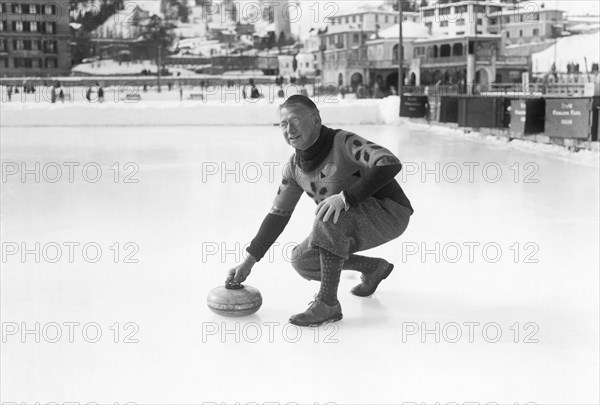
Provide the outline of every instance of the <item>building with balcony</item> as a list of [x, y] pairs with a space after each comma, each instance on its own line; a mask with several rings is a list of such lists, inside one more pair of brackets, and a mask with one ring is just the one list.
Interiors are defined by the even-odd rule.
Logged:
[[548, 38], [553, 38], [561, 36], [566, 24], [563, 11], [545, 8], [543, 3], [526, 1], [516, 4], [511, 0], [496, 1], [470, 0], [465, 1], [453, 0], [441, 0], [431, 6], [421, 7], [419, 17], [421, 22], [434, 31], [450, 36], [496, 34], [502, 35], [506, 44], [519, 44], [543, 41]]
[[[361, 83], [368, 84], [369, 68], [369, 62], [366, 43], [371, 37], [376, 38], [381, 31], [398, 23], [398, 13], [393, 11], [374, 9], [369, 10], [365, 9], [350, 13], [337, 15], [329, 19], [326, 32], [321, 34], [322, 70], [322, 78], [325, 83], [334, 83], [341, 86], [350, 86], [355, 88]], [[411, 19], [413, 14], [407, 13], [406, 18]]]
[[54, 2], [47, 4], [33, 0], [20, 0], [0, 3], [0, 75], [5, 76], [36, 76], [41, 77], [67, 75], [71, 67], [70, 43], [71, 31], [69, 24], [69, 16], [68, 3], [60, 2]]
[[489, 35], [465, 35], [449, 37], [435, 37], [417, 40], [413, 43], [413, 55], [410, 65], [407, 83], [413, 85], [446, 85], [457, 86], [460, 93], [471, 92], [475, 87], [482, 88], [492, 83], [521, 83], [523, 73], [530, 71], [530, 58], [505, 56], [503, 52], [501, 35], [487, 34]]
[[536, 2], [527, 2], [512, 8], [495, 11], [490, 11], [489, 18], [488, 32], [494, 34], [500, 34], [504, 36], [504, 42], [507, 44], [523, 44], [537, 42], [542, 42], [548, 39], [560, 37], [566, 29], [567, 23], [564, 17], [564, 11], [545, 8], [543, 4], [540, 5]]
[[[398, 85], [399, 37], [399, 25], [395, 24], [387, 29], [380, 31], [377, 37], [366, 42], [367, 49], [368, 69], [368, 78], [367, 82], [370, 84], [377, 83], [380, 89], [385, 92], [390, 91], [392, 86], [397, 89]], [[429, 29], [423, 25], [410, 21], [405, 21], [402, 26], [403, 30], [403, 54], [404, 82], [406, 82], [406, 72], [408, 72], [414, 55], [414, 44], [416, 40], [430, 38]]]
[[419, 9], [419, 21], [432, 31], [438, 32], [441, 35], [458, 36], [465, 35], [479, 35], [489, 33], [491, 22], [490, 15], [503, 15], [514, 6], [513, 2], [504, 0], [492, 2], [488, 1], [476, 0], [459, 1], [457, 0], [441, 0], [436, 3]]

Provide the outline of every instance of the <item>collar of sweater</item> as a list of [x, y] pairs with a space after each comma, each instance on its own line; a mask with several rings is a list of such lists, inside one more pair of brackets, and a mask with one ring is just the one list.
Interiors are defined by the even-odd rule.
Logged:
[[333, 145], [334, 137], [337, 131], [322, 125], [319, 136], [318, 137], [314, 144], [305, 150], [300, 150], [296, 149], [296, 163], [298, 164], [302, 171], [307, 172], [311, 171], [318, 167], [328, 155]]

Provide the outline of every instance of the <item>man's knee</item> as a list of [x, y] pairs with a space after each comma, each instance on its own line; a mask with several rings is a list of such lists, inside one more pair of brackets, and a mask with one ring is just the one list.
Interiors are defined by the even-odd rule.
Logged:
[[321, 277], [320, 267], [318, 253], [311, 249], [302, 249], [302, 245], [297, 245], [292, 251], [291, 263], [293, 268], [304, 278], [308, 280], [315, 280], [320, 281]]

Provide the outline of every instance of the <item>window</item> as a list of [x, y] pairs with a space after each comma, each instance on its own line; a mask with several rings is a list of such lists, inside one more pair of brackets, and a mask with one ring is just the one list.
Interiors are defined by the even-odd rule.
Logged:
[[45, 33], [52, 34], [56, 33], [55, 32], [55, 23], [51, 22], [46, 22], [45, 25]]
[[465, 31], [458, 31], [457, 30], [456, 35], [464, 35], [465, 33]]
[[5, 3], [1, 3], [0, 6], [0, 13], [5, 13], [7, 12], [7, 8]]
[[523, 30], [519, 30], [519, 37], [522, 37], [523, 35]]
[[0, 52], [6, 52], [7, 50], [7, 46], [6, 41], [7, 40], [4, 39], [0, 40]]
[[485, 13], [486, 11], [486, 10], [485, 6], [481, 5], [474, 5], [474, 13]]
[[358, 33], [354, 33], [356, 34], [353, 34], [353, 42], [354, 44], [358, 44], [360, 42], [360, 38]]
[[32, 68], [40, 68], [42, 66], [41, 61], [39, 58], [33, 58], [32, 61]]
[[476, 24], [478, 25], [482, 25], [483, 23], [481, 18], [478, 18]]
[[54, 15], [56, 12], [56, 6], [54, 5], [45, 5], [44, 8], [44, 14], [47, 15]]
[[459, 26], [464, 26], [465, 24], [465, 19], [463, 18], [456, 20], [456, 25]]
[[39, 40], [32, 40], [31, 45], [31, 49], [37, 51], [39, 51], [41, 48], [41, 41]]
[[13, 21], [13, 30], [17, 32], [22, 32], [23, 30], [23, 22], [21, 21]]
[[441, 21], [440, 23], [440, 27], [448, 27], [448, 21]]
[[455, 13], [458, 14], [463, 15], [461, 14], [466, 14], [468, 10], [466, 5], [462, 5], [464, 6], [456, 6], [455, 9]]
[[45, 61], [45, 67], [48, 68], [56, 68], [58, 67], [57, 60], [56, 58], [46, 58]]
[[56, 53], [57, 51], [57, 42], [55, 41], [45, 41], [44, 44], [44, 52], [47, 53]]
[[6, 21], [0, 21], [0, 32], [6, 31], [7, 23]]
[[385, 23], [388, 23], [389, 22], [388, 17], [386, 14], [385, 19]]
[[7, 68], [8, 68], [8, 58], [0, 58], [0, 67]]
[[32, 62], [31, 58], [21, 58], [21, 62], [22, 66], [21, 67], [27, 68], [31, 68], [32, 66]]
[[537, 29], [533, 29], [533, 36], [539, 36], [539, 29], [535, 28]]
[[30, 31], [33, 32], [37, 32], [38, 30], [38, 22], [33, 21], [31, 22], [30, 23]]
[[433, 17], [435, 13], [435, 10], [433, 9], [429, 9], [424, 11], [424, 17]]
[[356, 15], [352, 16], [352, 22], [355, 23], [356, 21], [356, 16], [354, 16]]
[[509, 24], [510, 22], [510, 18], [509, 16], [505, 16], [504, 15], [503, 20], [505, 24]]
[[375, 17], [375, 21], [376, 23], [379, 22], [379, 15], [376, 14]]
[[439, 13], [442, 16], [450, 15], [451, 13], [451, 8], [453, 7], [443, 7], [445, 8], [440, 8]]
[[510, 38], [510, 33], [508, 30], [506, 33], [506, 37], [509, 38]]
[[19, 4], [13, 4], [12, 7], [12, 13], [15, 14], [21, 14], [21, 5]]
[[13, 49], [16, 50], [23, 50], [24, 48], [24, 44], [23, 40], [17, 40], [15, 39], [13, 43]]
[[476, 33], [477, 34], [479, 35], [482, 34], [482, 31], [477, 30]]
[[23, 43], [23, 49], [26, 50], [31, 50], [31, 40], [24, 40]]
[[29, 14], [37, 14], [37, 9], [35, 4], [30, 4], [29, 7]]
[[28, 21], [24, 21], [23, 24], [23, 30], [24, 32], [28, 32], [32, 31], [30, 29], [30, 22]]

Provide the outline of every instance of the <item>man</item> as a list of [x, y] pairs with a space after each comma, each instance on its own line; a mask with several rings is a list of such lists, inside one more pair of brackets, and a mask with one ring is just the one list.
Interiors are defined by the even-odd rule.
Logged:
[[304, 279], [321, 281], [320, 291], [305, 312], [291, 316], [290, 323], [300, 326], [314, 326], [342, 319], [341, 306], [336, 296], [342, 268], [362, 272], [361, 283], [352, 289], [353, 294], [363, 297], [373, 294], [381, 281], [391, 273], [394, 266], [383, 259], [359, 256], [356, 252], [372, 248], [397, 238], [405, 231], [413, 211], [410, 203], [394, 177], [401, 169], [401, 163], [390, 151], [347, 131], [330, 129], [322, 124], [318, 108], [309, 98], [301, 95], [295, 95], [288, 98], [278, 109], [280, 125], [285, 141], [296, 150], [284, 168], [282, 180], [272, 207], [247, 250], [249, 254], [243, 263], [230, 270], [226, 284], [240, 283], [246, 279], [255, 263], [261, 259], [285, 228], [300, 197], [304, 192], [317, 203], [312, 233], [292, 251], [292, 266]]

